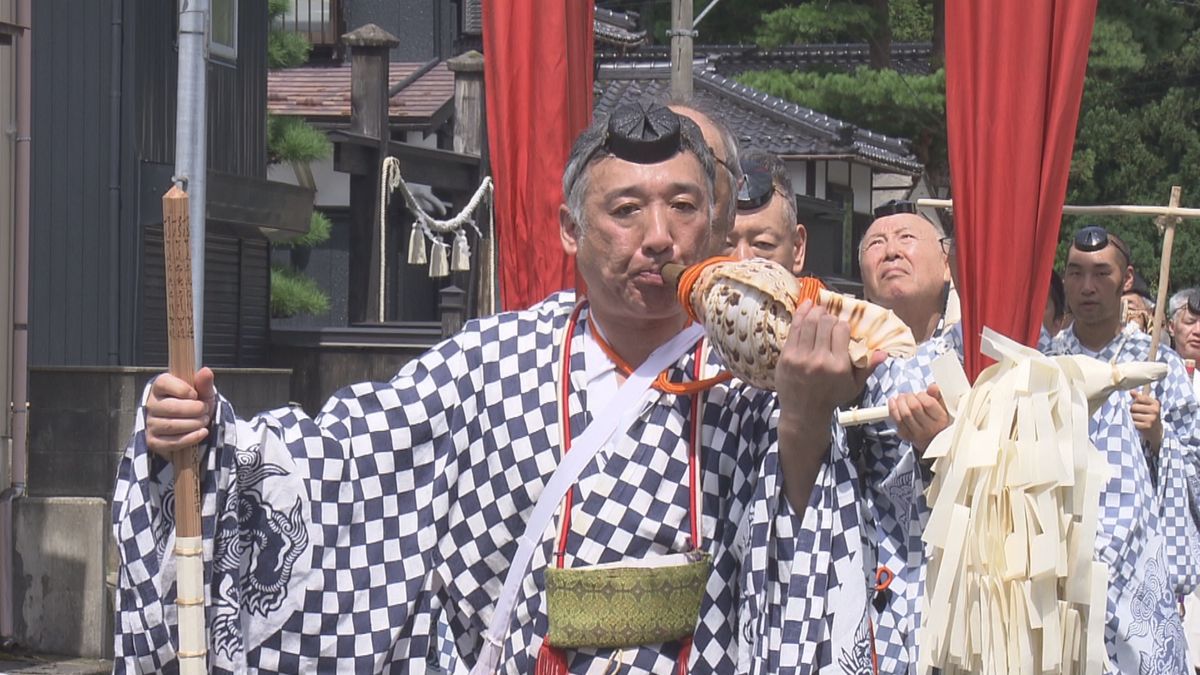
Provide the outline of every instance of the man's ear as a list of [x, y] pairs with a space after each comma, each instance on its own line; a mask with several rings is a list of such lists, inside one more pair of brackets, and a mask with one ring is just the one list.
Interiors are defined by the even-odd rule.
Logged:
[[1134, 270], [1131, 264], [1126, 266], [1124, 277], [1124, 281], [1122, 287], [1122, 292], [1127, 292], [1131, 290], [1134, 280]]
[[563, 249], [566, 254], [573, 257], [577, 252], [579, 244], [579, 239], [582, 234], [581, 229], [575, 221], [566, 205], [562, 204], [559, 211], [560, 236]]
[[796, 224], [794, 251], [795, 255], [793, 265], [793, 274], [798, 275], [803, 271], [806, 259], [807, 231], [805, 225], [801, 223]]

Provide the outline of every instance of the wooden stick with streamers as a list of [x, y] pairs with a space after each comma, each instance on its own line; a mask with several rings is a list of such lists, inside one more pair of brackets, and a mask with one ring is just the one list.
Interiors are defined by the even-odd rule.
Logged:
[[[207, 635], [205, 620], [205, 603], [199, 480], [198, 447], [192, 446], [177, 452], [172, 461], [175, 474], [175, 551], [177, 570], [177, 609], [179, 642], [177, 650], [181, 675], [206, 674]], [[193, 383], [195, 374], [194, 327], [190, 248], [189, 196], [181, 189], [174, 185], [163, 197], [164, 236], [167, 302], [169, 373], [186, 382]]]

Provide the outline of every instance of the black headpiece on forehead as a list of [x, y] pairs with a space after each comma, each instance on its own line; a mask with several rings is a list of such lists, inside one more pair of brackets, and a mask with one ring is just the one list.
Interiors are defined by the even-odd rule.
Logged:
[[737, 206], [739, 210], [751, 211], [759, 208], [770, 202], [775, 189], [771, 168], [765, 162], [757, 161], [752, 155], [746, 154], [741, 158], [740, 163], [744, 178], [740, 185], [737, 197]]
[[908, 200], [901, 200], [893, 199], [886, 202], [875, 208], [873, 214], [876, 219], [902, 213], [917, 214], [918, 212], [916, 203]]
[[677, 114], [664, 106], [653, 103], [637, 103], [618, 107], [609, 118], [604, 146], [612, 155], [624, 160], [641, 164], [654, 164], [669, 159], [682, 148], [682, 120]]

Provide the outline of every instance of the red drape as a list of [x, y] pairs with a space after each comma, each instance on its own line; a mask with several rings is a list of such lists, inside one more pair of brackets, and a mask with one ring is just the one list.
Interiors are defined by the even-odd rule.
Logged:
[[1031, 3], [1008, 0], [966, 0], [946, 3], [947, 120], [967, 375], [974, 379], [986, 364], [978, 349], [984, 325], [1033, 346], [1045, 305], [1062, 212], [1097, 0], [1040, 0]]
[[525, 308], [554, 291], [574, 286], [574, 263], [563, 253], [559, 237], [558, 209], [562, 201], [561, 176], [574, 137], [588, 125], [592, 117], [593, 3], [571, 0], [487, 0], [483, 3], [486, 101], [490, 160], [495, 183], [495, 205], [501, 302], [505, 310]]

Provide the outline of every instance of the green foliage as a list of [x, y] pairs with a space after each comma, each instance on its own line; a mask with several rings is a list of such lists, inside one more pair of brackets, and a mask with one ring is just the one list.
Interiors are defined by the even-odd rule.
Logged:
[[[1166, 204], [1172, 184], [1183, 187], [1183, 205], [1194, 205], [1200, 198], [1200, 102], [1196, 90], [1200, 75], [1200, 12], [1165, 1], [1110, 0], [1100, 5], [1091, 48], [1067, 196], [1068, 204]], [[1130, 243], [1134, 265], [1153, 287], [1157, 283], [1162, 241], [1152, 218], [1066, 217], [1060, 234], [1059, 263], [1064, 262], [1072, 233], [1085, 223], [1101, 223]], [[1185, 221], [1177, 230], [1172, 256], [1171, 291], [1200, 282], [1200, 221]]]
[[302, 314], [321, 314], [329, 310], [329, 298], [312, 279], [299, 272], [283, 266], [273, 265], [271, 269], [271, 297], [270, 304], [272, 318], [284, 318]]
[[846, 42], [862, 41], [874, 29], [875, 23], [871, 8], [864, 5], [847, 2], [814, 2], [788, 7], [764, 14], [756, 36], [757, 44], [762, 47], [774, 47], [787, 44], [808, 43]]
[[279, 30], [271, 30], [268, 35], [267, 52], [267, 59], [268, 67], [274, 69], [298, 66], [306, 62], [312, 47], [304, 37], [294, 32]]
[[902, 75], [892, 70], [877, 71], [862, 67], [854, 73], [827, 73], [771, 71], [746, 73], [738, 78], [744, 84], [834, 117], [886, 134], [914, 140], [914, 153], [926, 164], [944, 165], [946, 160], [945, 97], [945, 73], [941, 71], [925, 76]]
[[290, 241], [276, 244], [276, 246], [285, 248], [296, 247], [302, 247], [313, 248], [329, 240], [331, 233], [332, 223], [324, 213], [314, 210], [311, 217], [309, 230], [305, 235]]
[[292, 4], [290, 0], [268, 0], [267, 4], [268, 10], [268, 15], [270, 19], [275, 19], [282, 16], [291, 8]]
[[930, 42], [933, 34], [933, 15], [930, 0], [889, 0], [889, 20], [893, 42]]
[[[325, 134], [314, 128], [301, 118], [267, 115], [267, 149], [269, 163], [292, 162], [306, 163], [330, 157], [332, 146]], [[290, 267], [273, 265], [271, 272], [271, 314], [273, 318], [282, 318], [302, 314], [320, 314], [329, 310], [329, 298], [316, 282], [299, 271]], [[291, 5], [290, 0], [267, 0], [268, 13], [273, 22], [268, 37], [267, 52], [268, 68], [287, 68], [305, 64], [312, 47], [303, 36], [280, 28], [273, 20], [287, 13]], [[297, 239], [279, 246], [312, 248], [329, 239], [331, 227], [329, 219], [320, 211], [312, 211], [308, 233]]]
[[314, 128], [300, 117], [268, 116], [267, 129], [267, 143], [270, 162], [309, 162], [327, 158], [332, 152], [332, 146], [325, 134]]
[[1141, 48], [1140, 44], [1133, 40], [1132, 28], [1127, 23], [1106, 17], [1098, 17], [1094, 26], [1092, 41], [1089, 52], [1089, 69], [1093, 76], [1112, 76], [1132, 73], [1144, 67], [1146, 63], [1146, 57]]

